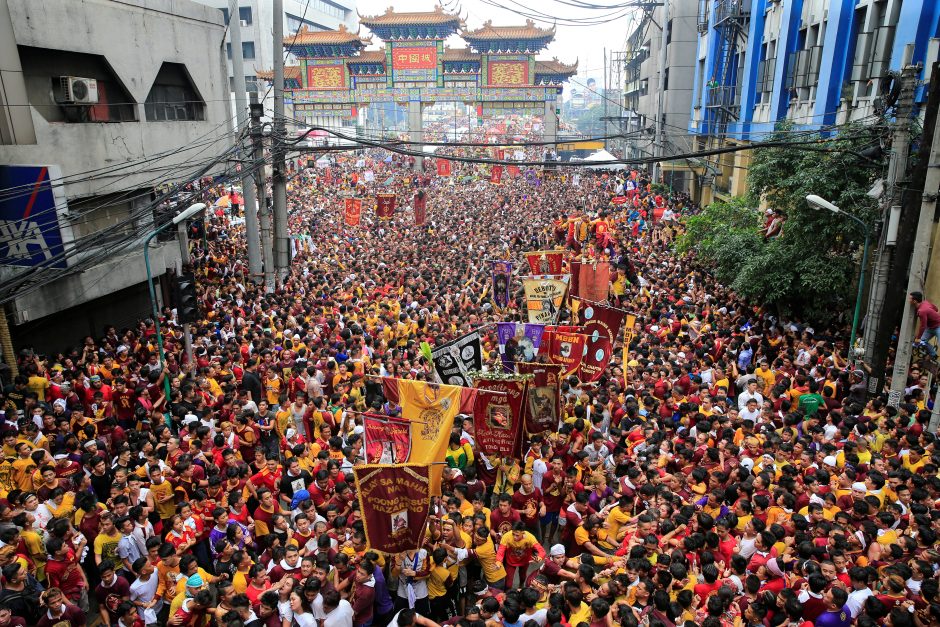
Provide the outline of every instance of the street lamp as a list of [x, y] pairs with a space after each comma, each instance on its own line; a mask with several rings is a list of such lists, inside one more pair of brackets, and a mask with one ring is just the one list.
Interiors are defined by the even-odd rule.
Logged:
[[[149, 256], [149, 244], [156, 236], [171, 225], [177, 225], [184, 224], [186, 220], [206, 210], [206, 203], [195, 203], [177, 215], [170, 221], [165, 223], [150, 233], [144, 241], [144, 257], [149, 291], [156, 334], [156, 339], [162, 368], [166, 368], [166, 360], [159, 319], [159, 315]], [[164, 382], [166, 402], [169, 403], [171, 392], [169, 379], [164, 376]]]
[[870, 242], [870, 226], [855, 215], [842, 211], [839, 207], [817, 195], [811, 194], [805, 197], [810, 206], [847, 217], [861, 227], [864, 234], [863, 254], [860, 267], [857, 294], [851, 330], [848, 352], [848, 360], [850, 365], [854, 365], [854, 351], [863, 295], [866, 269]]

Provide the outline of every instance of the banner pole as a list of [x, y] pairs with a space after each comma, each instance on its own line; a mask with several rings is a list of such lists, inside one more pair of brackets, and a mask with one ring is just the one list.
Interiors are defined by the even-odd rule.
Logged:
[[[387, 379], [394, 381], [398, 381], [402, 380], [407, 381], [419, 381], [417, 380], [403, 379], [392, 377], [384, 377], [380, 375], [374, 375], [368, 374], [363, 376], [367, 378], [384, 380]], [[446, 384], [440, 384], [432, 382], [420, 381], [429, 385], [451, 385], [449, 386], [464, 389], [471, 390], [479, 393], [480, 389], [466, 386], [462, 386]], [[503, 392], [491, 392], [492, 394], [509, 395]]]

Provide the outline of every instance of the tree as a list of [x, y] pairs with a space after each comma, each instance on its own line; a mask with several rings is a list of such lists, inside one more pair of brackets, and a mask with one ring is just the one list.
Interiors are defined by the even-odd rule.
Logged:
[[[809, 207], [804, 197], [817, 194], [871, 224], [877, 215], [877, 202], [866, 195], [883, 164], [873, 163], [860, 152], [872, 144], [876, 131], [871, 127], [844, 127], [837, 136], [830, 138], [802, 134], [795, 140], [791, 124], [781, 124], [767, 142], [784, 142], [790, 145], [756, 149], [748, 174], [748, 196], [729, 203], [712, 203], [702, 214], [687, 221], [691, 232], [679, 241], [680, 250], [689, 250], [714, 269], [716, 277], [753, 303], [768, 305], [783, 313], [818, 321], [826, 321], [846, 313], [854, 299], [860, 249], [864, 235], [854, 221]], [[765, 241], [759, 233], [761, 216], [746, 207], [755, 207], [757, 198], [787, 216], [781, 236]]]

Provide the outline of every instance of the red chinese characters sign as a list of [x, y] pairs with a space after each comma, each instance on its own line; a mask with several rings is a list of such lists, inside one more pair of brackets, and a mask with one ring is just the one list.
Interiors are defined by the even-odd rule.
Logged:
[[491, 61], [488, 65], [488, 69], [489, 85], [500, 86], [528, 85], [529, 81], [528, 79], [529, 67], [528, 62], [522, 61]]
[[437, 50], [436, 46], [423, 46], [421, 47], [397, 47], [393, 50], [392, 57], [392, 66], [394, 70], [417, 69], [433, 69], [437, 67]]
[[307, 66], [307, 88], [313, 90], [340, 89], [345, 88], [345, 78], [343, 64], [321, 66], [311, 65]]

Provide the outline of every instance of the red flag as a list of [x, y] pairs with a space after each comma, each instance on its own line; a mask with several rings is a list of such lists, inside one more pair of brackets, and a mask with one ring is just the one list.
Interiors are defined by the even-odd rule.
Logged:
[[501, 179], [503, 168], [499, 165], [493, 165], [490, 175], [490, 182], [494, 184], [499, 184]]
[[361, 199], [351, 198], [347, 198], [345, 201], [345, 223], [349, 226], [357, 226], [360, 224], [361, 212], [361, 206], [362, 202]]
[[414, 197], [414, 220], [415, 226], [422, 226], [425, 224], [427, 215], [427, 196], [423, 190], [417, 192]]
[[627, 196], [616, 196], [611, 199], [610, 203], [617, 205], [625, 204], [628, 200]]
[[581, 364], [579, 376], [583, 382], [593, 382], [599, 379], [613, 356], [613, 340], [619, 336], [626, 313], [622, 310], [598, 304], [582, 303], [579, 312], [583, 323], [586, 340], [584, 356]]
[[332, 184], [333, 180], [332, 170], [329, 166], [325, 170], [324, 175], [324, 179], [327, 184]]
[[516, 364], [519, 374], [529, 374], [534, 376], [527, 387], [524, 411], [524, 425], [527, 434], [533, 435], [556, 430], [559, 425], [559, 417], [561, 413], [559, 387], [562, 367], [560, 365], [522, 362]]
[[391, 554], [417, 549], [422, 545], [430, 509], [431, 494], [430, 465], [410, 465], [394, 466], [365, 464], [353, 467], [354, 480], [359, 501], [367, 544], [374, 550]]
[[548, 349], [547, 356], [552, 363], [561, 366], [561, 376], [566, 377], [576, 373], [580, 369], [587, 337], [581, 332], [579, 327], [563, 326], [547, 327], [545, 333], [547, 340], [543, 337], [543, 346], [547, 343]]
[[580, 284], [580, 269], [583, 262], [572, 260], [569, 263], [570, 277], [571, 275], [569, 294], [573, 297], [579, 296]]
[[572, 294], [576, 296], [590, 301], [599, 302], [607, 301], [610, 281], [610, 264], [606, 261], [598, 261], [593, 263], [589, 262], [583, 262], [579, 264], [578, 292]]
[[367, 463], [392, 464], [403, 463], [407, 461], [411, 448], [411, 429], [409, 421], [398, 418], [368, 414], [363, 415], [365, 459]]
[[540, 251], [526, 252], [525, 255], [529, 264], [530, 270], [533, 275], [558, 275], [562, 274], [563, 251], [549, 251]]
[[378, 219], [385, 220], [390, 220], [394, 212], [396, 201], [396, 194], [388, 193], [377, 194], [376, 201], [376, 215]]
[[353, 185], [359, 184], [358, 183], [359, 178], [358, 173], [354, 172], [351, 175], [351, 181]]
[[507, 172], [510, 177], [514, 178], [520, 175], [520, 170], [518, 166], [514, 165], [508, 165], [507, 168]]
[[[477, 379], [475, 383], [478, 394], [474, 407], [473, 420], [477, 450], [488, 456], [505, 457], [519, 457], [521, 450], [525, 390], [526, 381]], [[501, 392], [494, 394], [487, 391]]]
[[449, 160], [438, 158], [436, 161], [437, 168], [437, 172], [439, 176], [451, 176], [451, 164]]

